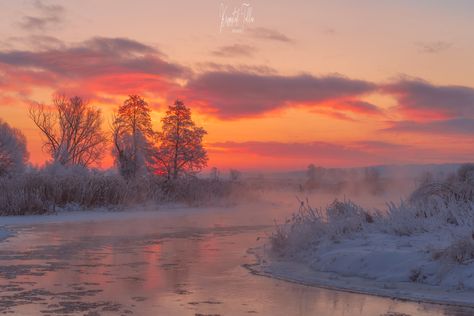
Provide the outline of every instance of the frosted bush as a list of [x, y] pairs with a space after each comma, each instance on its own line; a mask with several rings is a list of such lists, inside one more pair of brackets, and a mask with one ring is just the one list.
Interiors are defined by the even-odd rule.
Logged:
[[456, 227], [472, 227], [473, 223], [473, 217], [474, 213], [473, 208], [474, 204], [462, 202], [454, 200], [444, 200], [438, 197], [416, 202], [406, 202], [402, 201], [400, 204], [388, 203], [388, 209], [386, 214], [383, 218], [385, 231], [392, 232], [398, 235], [404, 235], [408, 236], [414, 234], [427, 232], [439, 229], [446, 229]]
[[[277, 253], [287, 255], [293, 255], [299, 251], [306, 248], [310, 245], [317, 245], [326, 242], [340, 241], [344, 239], [350, 239], [353, 234], [381, 233], [402, 236], [409, 236], [437, 231], [453, 238], [454, 242], [447, 248], [442, 250], [439, 256], [449, 258], [461, 264], [474, 259], [474, 241], [471, 235], [474, 230], [474, 185], [472, 181], [474, 173], [474, 165], [465, 165], [460, 168], [456, 176], [440, 183], [430, 183], [424, 182], [408, 199], [397, 204], [391, 202], [387, 204], [387, 211], [368, 212], [361, 207], [349, 201], [340, 201], [336, 200], [324, 210], [313, 209], [303, 202], [299, 211], [282, 225], [278, 225], [276, 231], [271, 237], [272, 249]], [[458, 238], [463, 234], [469, 234], [470, 238]]]
[[464, 183], [474, 184], [474, 164], [470, 163], [469, 164], [465, 164], [463, 165], [458, 169], [457, 176], [460, 182], [466, 182]]
[[374, 216], [359, 206], [350, 201], [338, 201], [337, 199], [324, 210], [313, 208], [306, 202], [301, 201], [299, 210], [295, 213], [282, 225], [278, 225], [275, 231], [270, 238], [273, 250], [278, 253], [289, 252], [295, 252], [299, 250], [318, 243], [322, 240], [326, 238], [333, 240], [338, 240], [347, 236], [361, 231], [374, 222]]
[[287, 219], [284, 224], [276, 225], [276, 229], [270, 237], [272, 249], [276, 254], [288, 254], [288, 252], [295, 252], [310, 245], [311, 243], [316, 241], [326, 233], [326, 227], [324, 217], [320, 210], [312, 208], [307, 202], [300, 201], [300, 206], [298, 212], [294, 213], [291, 218]]
[[466, 264], [474, 262], [474, 235], [470, 233], [470, 235], [455, 239], [452, 242], [449, 246], [444, 249], [435, 251], [432, 252], [433, 258], [437, 260], [446, 260], [457, 263], [462, 264]]
[[161, 177], [150, 175], [137, 176], [133, 179], [127, 180], [115, 172], [108, 172], [93, 170], [78, 166], [67, 167], [57, 164], [53, 164], [39, 170], [31, 170], [13, 177], [0, 177], [0, 215], [7, 215], [39, 214], [56, 211], [70, 204], [76, 205], [86, 209], [101, 207], [107, 207], [124, 206], [153, 201], [158, 202], [182, 202], [193, 205], [216, 203], [222, 201], [237, 201], [244, 197], [247, 199], [252, 197], [250, 190], [245, 184], [231, 181], [191, 178], [179, 179], [175, 181], [168, 181]]
[[374, 217], [368, 212], [359, 206], [350, 201], [345, 201], [341, 202], [336, 199], [333, 203], [328, 206], [326, 210], [327, 222], [329, 230], [334, 238], [357, 232], [362, 230], [366, 224], [374, 222]]

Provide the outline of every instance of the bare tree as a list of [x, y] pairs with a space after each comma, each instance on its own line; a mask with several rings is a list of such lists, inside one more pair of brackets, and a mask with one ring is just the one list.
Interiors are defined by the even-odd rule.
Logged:
[[107, 138], [101, 128], [102, 120], [101, 111], [94, 108], [77, 96], [69, 98], [64, 96], [54, 96], [52, 106], [46, 106], [42, 104], [36, 104], [31, 106], [29, 112], [29, 116], [40, 130], [45, 138], [44, 143], [44, 147], [51, 156], [52, 160], [66, 166], [75, 165], [88, 166], [99, 161], [103, 156]]
[[0, 119], [0, 177], [14, 172], [19, 172], [23, 170], [28, 159], [28, 153], [26, 147], [26, 139], [20, 130], [11, 127]]
[[158, 135], [160, 144], [154, 155], [158, 172], [166, 175], [170, 179], [176, 179], [181, 175], [185, 175], [194, 174], [206, 166], [208, 160], [207, 153], [202, 144], [202, 139], [207, 132], [201, 127], [197, 127], [191, 118], [191, 113], [190, 109], [186, 107], [182, 101], [176, 100], [174, 105], [170, 106], [162, 120], [163, 125], [162, 130]]
[[148, 165], [151, 161], [153, 141], [156, 135], [152, 128], [149, 105], [139, 95], [130, 95], [115, 115], [113, 121], [112, 130], [114, 146], [113, 153], [116, 164], [122, 176], [126, 178], [132, 178], [136, 176], [138, 172], [146, 170]]

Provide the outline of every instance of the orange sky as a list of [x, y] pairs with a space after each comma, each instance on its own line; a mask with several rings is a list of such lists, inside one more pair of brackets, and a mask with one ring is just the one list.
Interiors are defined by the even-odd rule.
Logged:
[[[209, 132], [205, 139], [210, 158], [209, 167], [278, 170], [303, 169], [310, 163], [330, 167], [342, 167], [389, 164], [463, 162], [471, 160], [474, 129], [474, 66], [470, 61], [474, 51], [474, 39], [471, 33], [474, 26], [474, 3], [466, 0], [381, 1], [377, 0], [339, 1], [190, 1], [178, 0], [172, 2], [153, 0], [139, 2], [103, 0], [67, 1], [0, 1], [0, 117], [26, 134], [32, 164], [43, 164], [48, 158], [42, 149], [40, 136], [27, 117], [28, 105], [35, 101], [48, 103], [53, 93], [79, 94], [103, 110], [105, 130], [113, 110], [131, 93], [143, 95], [153, 108], [153, 123], [158, 130], [164, 109], [176, 98], [181, 98], [192, 110], [195, 121]], [[102, 165], [108, 167], [112, 160], [107, 156]]]

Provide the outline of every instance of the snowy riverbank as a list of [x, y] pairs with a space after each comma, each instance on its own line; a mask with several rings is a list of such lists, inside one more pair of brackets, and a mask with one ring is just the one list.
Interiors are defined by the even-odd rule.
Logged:
[[443, 239], [442, 234], [438, 233], [420, 235], [415, 238], [405, 237], [394, 238], [388, 235], [374, 233], [366, 235], [355, 236], [351, 239], [335, 242], [328, 241], [317, 248], [309, 248], [291, 256], [276, 256], [264, 248], [254, 249], [260, 261], [257, 265], [249, 267], [251, 271], [257, 274], [312, 286], [349, 291], [401, 299], [457, 305], [474, 306], [474, 263], [460, 264], [445, 260], [434, 259], [429, 249], [438, 249], [448, 245], [449, 241]]
[[299, 211], [283, 224], [278, 226], [265, 247], [258, 250], [259, 264], [251, 268], [256, 273], [302, 283], [399, 298], [474, 306], [474, 207], [474, 166], [468, 165], [459, 170], [458, 174], [442, 183], [428, 183], [416, 190], [407, 201], [397, 204], [389, 203], [386, 210], [367, 210], [349, 201], [335, 201], [324, 209], [311, 208], [307, 203], [302, 203]]

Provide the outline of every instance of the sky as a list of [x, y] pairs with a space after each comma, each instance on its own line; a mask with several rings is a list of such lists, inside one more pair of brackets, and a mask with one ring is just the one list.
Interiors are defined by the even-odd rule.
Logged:
[[[469, 0], [396, 0], [309, 1], [295, 0], [202, 0], [198, 1], [50, 0], [0, 0], [0, 118], [23, 131], [27, 139], [31, 163], [43, 165], [49, 157], [42, 149], [42, 137], [27, 116], [29, 106], [37, 102], [49, 104], [54, 94], [79, 95], [103, 111], [105, 131], [109, 128], [112, 114], [129, 94], [138, 94], [144, 97], [153, 109], [152, 117], [154, 128], [160, 129], [160, 120], [168, 105], [179, 97], [191, 108], [195, 122], [209, 131], [204, 141], [209, 154], [209, 167], [246, 170], [301, 170], [311, 163], [325, 167], [355, 167], [384, 164], [469, 162], [474, 152], [474, 65], [471, 61], [474, 51], [474, 2]], [[113, 162], [109, 154], [100, 165], [108, 168]]]

